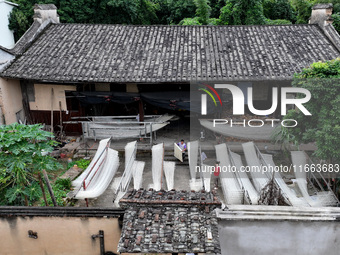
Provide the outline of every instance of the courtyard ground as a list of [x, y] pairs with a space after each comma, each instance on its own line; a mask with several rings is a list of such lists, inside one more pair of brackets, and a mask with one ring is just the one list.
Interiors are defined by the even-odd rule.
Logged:
[[[96, 199], [90, 200], [90, 206], [101, 207], [114, 207], [115, 192], [124, 170], [124, 148], [128, 142], [137, 140], [137, 153], [136, 160], [145, 162], [142, 186], [144, 189], [148, 189], [152, 183], [152, 160], [150, 139], [121, 139], [121, 140], [111, 140], [111, 148], [119, 151], [120, 165], [117, 172], [107, 190], [101, 196]], [[190, 141], [190, 132], [189, 123], [184, 121], [177, 121], [156, 132], [153, 138], [153, 144], [164, 143], [164, 161], [175, 161], [176, 165], [174, 181], [174, 187], [178, 190], [190, 190], [190, 177], [188, 159], [186, 158], [185, 162], [179, 162], [173, 155], [173, 144], [183, 139], [187, 142]], [[223, 137], [216, 136], [212, 133], [207, 132], [205, 139], [200, 139], [201, 152], [205, 152], [208, 158], [204, 163], [208, 165], [214, 165], [216, 160], [215, 145], [226, 142], [231, 151], [238, 153], [242, 156], [243, 164], [246, 162], [243, 155], [242, 143], [247, 142], [247, 140], [234, 139], [230, 137]], [[99, 142], [91, 139], [83, 141], [80, 136], [69, 142], [62, 150], [67, 154], [76, 158], [91, 158], [97, 150]], [[274, 154], [275, 164], [290, 164], [289, 156], [285, 155], [280, 150], [280, 145], [264, 141], [255, 143], [262, 153]], [[315, 150], [315, 146], [311, 144], [299, 146], [301, 150], [311, 151]], [[223, 202], [223, 193], [220, 186], [217, 192]], [[78, 201], [75, 206], [85, 206], [85, 201]], [[293, 178], [293, 175], [288, 174], [285, 178], [289, 179]], [[128, 187], [133, 188], [133, 179]], [[212, 179], [211, 181], [211, 187], [214, 187]]]

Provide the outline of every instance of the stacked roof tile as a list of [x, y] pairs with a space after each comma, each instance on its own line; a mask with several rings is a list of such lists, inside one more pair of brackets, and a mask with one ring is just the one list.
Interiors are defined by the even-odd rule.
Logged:
[[120, 201], [120, 205], [124, 208], [126, 208], [121, 236], [118, 247], [119, 252], [128, 253], [185, 253], [189, 252], [196, 253], [220, 253], [220, 247], [216, 214], [213, 210], [221, 205], [217, 198], [215, 193], [206, 192], [168, 191], [163, 191], [145, 190], [141, 189], [128, 192]]
[[329, 60], [338, 57], [340, 53], [333, 40], [329, 39], [322, 29], [316, 25], [240, 26], [144, 26], [69, 24], [51, 24], [32, 45], [9, 66], [1, 75], [6, 77], [53, 82], [143, 82], [147, 83], [164, 82], [189, 82], [193, 80], [274, 80], [291, 79], [294, 73], [316, 61]]

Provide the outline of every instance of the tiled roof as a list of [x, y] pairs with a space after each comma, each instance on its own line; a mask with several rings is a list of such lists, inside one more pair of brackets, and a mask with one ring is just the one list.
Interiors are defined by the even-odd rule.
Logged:
[[214, 193], [207, 192], [167, 191], [162, 191], [146, 190], [130, 191], [120, 200], [120, 204], [125, 210], [122, 232], [118, 247], [118, 251], [122, 253], [199, 253], [220, 253], [220, 249], [217, 218], [214, 209], [221, 205]]
[[163, 204], [168, 204], [168, 206], [185, 206], [202, 205], [206, 205], [214, 207], [220, 207], [221, 203], [215, 193], [205, 192], [187, 192], [186, 190], [178, 191], [173, 190], [171, 191], [161, 191], [157, 192], [152, 189], [147, 190], [142, 189], [137, 191], [133, 190], [129, 191], [119, 202], [122, 208], [127, 207], [133, 204], [137, 203], [141, 205], [149, 206]]
[[39, 22], [35, 21], [34, 21], [30, 27], [25, 33], [16, 43], [13, 49], [11, 49], [12, 53], [19, 55], [23, 53], [23, 52], [35, 38], [35, 37], [39, 35], [39, 32], [42, 32], [41, 25]]
[[6, 77], [55, 82], [187, 82], [194, 80], [272, 80], [291, 79], [293, 74], [317, 61], [334, 59], [339, 56], [339, 51], [318, 25], [239, 26], [142, 26], [71, 24], [51, 24], [41, 35], [21, 56], [0, 75]]
[[53, 4], [35, 4], [34, 7], [35, 9], [46, 10], [55, 10], [58, 8]]
[[327, 35], [331, 42], [335, 45], [339, 52], [340, 52], [340, 39], [339, 35], [335, 29], [332, 25], [328, 25], [324, 27], [324, 31]]

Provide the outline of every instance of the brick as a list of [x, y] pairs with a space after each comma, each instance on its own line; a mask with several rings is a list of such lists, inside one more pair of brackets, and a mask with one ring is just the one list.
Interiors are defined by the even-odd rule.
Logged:
[[138, 217], [142, 219], [145, 217], [145, 211], [141, 211]]
[[158, 235], [154, 234], [153, 236], [152, 234], [152, 241], [150, 242], [155, 243], [157, 242]]
[[128, 248], [129, 246], [129, 239], [125, 239], [124, 242], [124, 248]]
[[142, 236], [137, 236], [136, 243], [136, 245], [141, 245]]

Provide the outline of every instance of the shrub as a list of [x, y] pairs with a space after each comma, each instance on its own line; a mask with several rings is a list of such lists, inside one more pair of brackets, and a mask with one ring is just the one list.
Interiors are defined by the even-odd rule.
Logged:
[[266, 19], [266, 24], [271, 25], [285, 25], [292, 24], [292, 22], [288, 20], [282, 19], [270, 20], [272, 19]]

